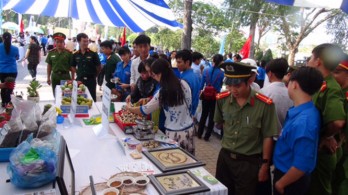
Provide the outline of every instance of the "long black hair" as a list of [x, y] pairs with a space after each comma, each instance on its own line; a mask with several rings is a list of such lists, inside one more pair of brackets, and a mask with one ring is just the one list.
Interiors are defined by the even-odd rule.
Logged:
[[8, 55], [10, 54], [11, 44], [12, 37], [10, 33], [8, 32], [4, 32], [2, 36], [5, 49], [7, 55]]
[[161, 73], [161, 77], [160, 82], [161, 88], [159, 94], [159, 103], [162, 107], [167, 106], [171, 107], [184, 104], [185, 99], [184, 92], [181, 85], [180, 80], [177, 78], [172, 70], [168, 61], [164, 59], [158, 59], [151, 64], [151, 70], [154, 74], [158, 74]]
[[34, 42], [38, 45], [40, 45], [36, 37], [34, 36], [30, 36], [30, 39], [34, 40]]
[[220, 54], [215, 54], [212, 59], [212, 60], [214, 64], [214, 68], [218, 68], [220, 64], [223, 60], [223, 56]]

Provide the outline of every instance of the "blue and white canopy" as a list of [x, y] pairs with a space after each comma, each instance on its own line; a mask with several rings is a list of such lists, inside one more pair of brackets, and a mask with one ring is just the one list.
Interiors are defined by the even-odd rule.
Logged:
[[154, 26], [165, 26], [172, 29], [175, 28], [182, 28], [182, 25], [176, 21], [173, 13], [167, 4], [162, 0], [1, 0], [3, 3], [3, 10], [11, 9], [18, 13], [40, 15], [56, 17], [70, 17], [84, 21], [111, 26], [116, 26], [121, 27], [126, 26], [134, 32], [142, 32]]
[[332, 8], [341, 9], [345, 12], [348, 13], [348, 0], [264, 0], [267, 2], [279, 4], [284, 5], [301, 7], [318, 8]]

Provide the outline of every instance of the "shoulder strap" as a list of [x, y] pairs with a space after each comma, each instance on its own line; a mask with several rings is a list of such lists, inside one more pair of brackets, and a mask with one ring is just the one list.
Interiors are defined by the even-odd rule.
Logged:
[[212, 84], [213, 85], [217, 80], [221, 74], [221, 72], [220, 72], [215, 79]]
[[208, 73], [208, 70], [206, 73], [207, 80], [207, 84], [212, 85], [213, 85], [214, 81], [212, 84], [211, 81], [212, 77], [213, 79], [213, 74], [215, 70], [214, 66], [212, 72], [210, 79]]

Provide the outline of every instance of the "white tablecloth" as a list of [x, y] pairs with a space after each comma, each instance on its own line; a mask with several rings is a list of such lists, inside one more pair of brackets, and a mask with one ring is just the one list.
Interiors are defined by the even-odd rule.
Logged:
[[[132, 137], [132, 135], [127, 135], [114, 123], [110, 124], [109, 134], [99, 137], [95, 134], [93, 127], [85, 126], [81, 125], [81, 119], [77, 119], [71, 127], [65, 128], [62, 124], [56, 126], [58, 130], [66, 140], [75, 170], [75, 187], [76, 191], [80, 191], [89, 185], [89, 176], [92, 175], [95, 183], [104, 182], [111, 176], [124, 170], [135, 171], [146, 169], [150, 169], [154, 170], [154, 173], [160, 173], [156, 166], [151, 163], [144, 155], [142, 159], [136, 160], [132, 159], [129, 154], [130, 150], [126, 150], [126, 155], [116, 141], [119, 138], [128, 137]], [[227, 194], [227, 188], [220, 183], [213, 185], [211, 185], [203, 180], [202, 177], [210, 173], [202, 167], [189, 169], [195, 173], [199, 173], [198, 178], [204, 182], [210, 189], [210, 192], [200, 193], [201, 194], [206, 194], [223, 195]], [[12, 184], [8, 183], [6, 185], [5, 181], [8, 177], [6, 173], [6, 167], [7, 163], [0, 163], [0, 194], [7, 192], [6, 194], [22, 193], [27, 191], [16, 189]], [[159, 194], [151, 183], [146, 189], [146, 193], [150, 195]], [[120, 109], [123, 103], [115, 103], [115, 109], [116, 111]], [[101, 107], [101, 103], [97, 102], [95, 110]], [[46, 190], [50, 188], [50, 186], [46, 186]]]

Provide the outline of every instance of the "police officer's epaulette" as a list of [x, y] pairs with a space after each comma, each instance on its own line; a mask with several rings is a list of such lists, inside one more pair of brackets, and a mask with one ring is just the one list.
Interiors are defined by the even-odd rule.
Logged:
[[73, 54], [78, 53], [79, 53], [80, 50], [77, 50], [73, 52]]
[[54, 48], [49, 51], [50, 52], [52, 52], [57, 50], [57, 48]]
[[323, 81], [321, 88], [320, 87], [320, 92], [324, 92], [327, 88], [327, 84], [326, 81]]
[[224, 91], [222, 92], [217, 94], [216, 96], [216, 100], [222, 99], [229, 96], [231, 94], [230, 91]]
[[258, 93], [255, 94], [256, 98], [257, 98], [263, 102], [270, 105], [271, 104], [273, 103], [273, 100], [270, 98], [262, 94]]
[[69, 49], [65, 48], [65, 52], [66, 51], [70, 53], [72, 53]]

